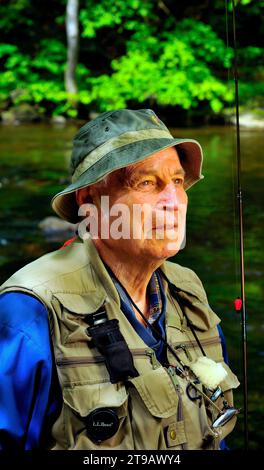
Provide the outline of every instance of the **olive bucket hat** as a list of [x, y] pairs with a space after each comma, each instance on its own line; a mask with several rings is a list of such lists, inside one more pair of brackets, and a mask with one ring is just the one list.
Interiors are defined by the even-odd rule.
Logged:
[[52, 200], [52, 208], [60, 217], [70, 222], [75, 223], [79, 221], [78, 208], [75, 197], [75, 191], [98, 182], [111, 172], [143, 160], [157, 152], [170, 147], [176, 146], [180, 157], [181, 164], [186, 172], [185, 185], [186, 190], [202, 178], [201, 170], [202, 164], [202, 150], [200, 145], [196, 140], [174, 138], [164, 124], [151, 109], [134, 110], [120, 109], [103, 113], [80, 128], [73, 141], [73, 147], [71, 159], [72, 183], [62, 191], [55, 195]]

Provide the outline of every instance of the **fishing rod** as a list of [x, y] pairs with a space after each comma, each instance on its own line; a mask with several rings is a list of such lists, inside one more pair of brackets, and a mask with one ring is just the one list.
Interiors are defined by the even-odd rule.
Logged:
[[245, 280], [244, 255], [243, 215], [243, 203], [241, 177], [241, 158], [240, 135], [239, 112], [239, 98], [238, 75], [238, 59], [237, 52], [236, 29], [236, 22], [235, 1], [231, 0], [232, 4], [232, 23], [233, 35], [234, 57], [234, 72], [235, 94], [236, 124], [236, 150], [237, 172], [237, 201], [238, 207], [239, 229], [240, 253], [240, 275], [241, 293], [240, 297], [241, 301], [237, 304], [238, 306], [237, 310], [241, 313], [242, 345], [243, 369], [243, 381], [244, 403], [244, 442], [245, 450], [249, 449], [248, 448], [248, 387], [247, 364], [247, 341], [246, 318]]

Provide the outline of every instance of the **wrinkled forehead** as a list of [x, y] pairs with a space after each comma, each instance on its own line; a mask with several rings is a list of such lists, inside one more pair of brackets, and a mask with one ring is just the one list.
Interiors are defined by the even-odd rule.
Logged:
[[179, 152], [173, 147], [172, 147], [156, 153], [148, 157], [141, 161], [116, 170], [107, 175], [101, 182], [94, 184], [100, 186], [103, 184], [112, 187], [118, 185], [123, 185], [124, 182], [128, 182], [146, 175], [159, 175], [159, 177], [178, 174], [185, 177], [185, 172], [181, 164]]

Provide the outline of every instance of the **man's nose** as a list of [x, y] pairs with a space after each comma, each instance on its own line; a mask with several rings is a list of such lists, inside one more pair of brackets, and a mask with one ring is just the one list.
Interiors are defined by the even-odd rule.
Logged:
[[177, 210], [180, 202], [178, 192], [174, 182], [169, 182], [164, 188], [160, 194], [160, 198], [158, 204], [158, 208], [160, 209], [173, 210]]

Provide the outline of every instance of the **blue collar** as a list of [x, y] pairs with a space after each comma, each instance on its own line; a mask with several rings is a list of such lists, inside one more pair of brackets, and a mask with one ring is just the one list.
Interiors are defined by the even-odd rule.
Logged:
[[[119, 281], [113, 277], [107, 265], [105, 265], [112, 279], [119, 294], [121, 303], [121, 309], [137, 333], [146, 344], [155, 351], [157, 359], [161, 359], [164, 345], [162, 341], [157, 339], [149, 327], [141, 324], [136, 317], [130, 300], [125, 290]], [[165, 340], [165, 332], [164, 325], [166, 306], [166, 300], [162, 283], [158, 271], [155, 271], [150, 280], [147, 289], [149, 297], [151, 315], [149, 319], [151, 324], [153, 324]]]

